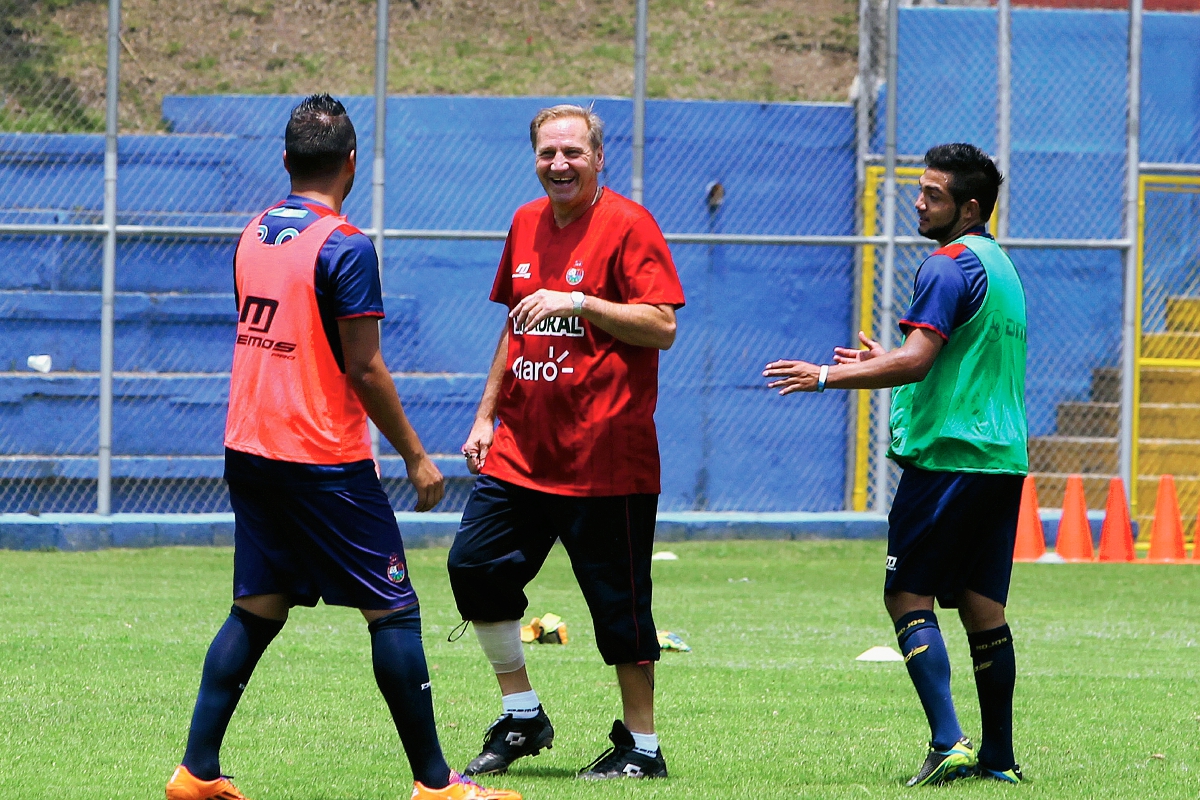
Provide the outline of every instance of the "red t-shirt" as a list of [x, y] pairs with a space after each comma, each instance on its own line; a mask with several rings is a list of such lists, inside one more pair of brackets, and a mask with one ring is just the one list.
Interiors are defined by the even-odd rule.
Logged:
[[[500, 480], [554, 494], [573, 496], [605, 496], [660, 492], [660, 463], [654, 417], [657, 399], [659, 349], [625, 344], [581, 317], [551, 318], [527, 333], [518, 332], [511, 320], [507, 364], [497, 405], [499, 424], [483, 472]], [[546, 197], [523, 206], [515, 213], [490, 298], [510, 308], [537, 290], [576, 291], [617, 303], [683, 306], [685, 298], [666, 241], [650, 212], [607, 188], [583, 216], [559, 230]]]

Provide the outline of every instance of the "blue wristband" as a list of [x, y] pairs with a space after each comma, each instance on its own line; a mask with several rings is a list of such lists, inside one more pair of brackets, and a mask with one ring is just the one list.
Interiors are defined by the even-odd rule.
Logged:
[[820, 368], [816, 389], [816, 393], [822, 393], [825, 389], [829, 371], [829, 365], [822, 365]]

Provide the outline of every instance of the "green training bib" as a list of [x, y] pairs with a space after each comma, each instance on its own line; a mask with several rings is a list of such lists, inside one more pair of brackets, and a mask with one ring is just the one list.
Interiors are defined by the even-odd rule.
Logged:
[[964, 245], [979, 258], [989, 282], [983, 304], [969, 321], [953, 331], [923, 381], [898, 387], [893, 393], [890, 420], [892, 439], [888, 456], [902, 465], [912, 465], [926, 470], [1026, 475], [1028, 471], [1027, 422], [1024, 397], [1027, 344], [1025, 298], [1021, 281], [1010, 259], [992, 238], [969, 234], [950, 243]]

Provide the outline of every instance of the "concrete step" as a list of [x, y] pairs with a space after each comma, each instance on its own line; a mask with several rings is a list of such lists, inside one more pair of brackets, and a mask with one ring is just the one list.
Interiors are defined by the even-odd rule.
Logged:
[[[1200, 370], [1184, 368], [1155, 368], [1142, 368], [1140, 378], [1141, 402], [1146, 403], [1188, 403], [1200, 401]], [[1120, 399], [1120, 371], [1115, 368], [1097, 368], [1093, 373], [1091, 400], [1095, 402], [1117, 403]]]
[[[1116, 475], [1118, 468], [1118, 444], [1116, 438], [1056, 436], [1030, 438], [1029, 446], [1030, 468], [1032, 472], [1072, 472]], [[1200, 475], [1200, 439], [1140, 439], [1138, 468], [1141, 475], [1172, 474], [1178, 476]]]
[[1057, 407], [1056, 435], [1074, 437], [1105, 437], [1114, 438], [1119, 435], [1120, 408], [1118, 403], [1079, 402], [1062, 402]]
[[[1142, 438], [1200, 439], [1200, 403], [1141, 403], [1140, 409], [1139, 433]], [[1066, 402], [1058, 405], [1057, 422], [1057, 433], [1062, 436], [1085, 437], [1117, 437], [1119, 432], [1120, 408], [1118, 403]]]
[[1145, 358], [1159, 358], [1200, 359], [1200, 333], [1192, 332], [1151, 333], [1143, 335], [1141, 355]]
[[[1191, 538], [1195, 526], [1200, 498], [1200, 476], [1175, 476], [1176, 489], [1186, 537]], [[1159, 477], [1154, 475], [1141, 475], [1138, 481], [1139, 512], [1135, 520], [1141, 541], [1148, 541], [1151, 523], [1154, 517]], [[1036, 481], [1040, 508], [1061, 508], [1063, 501], [1068, 473], [1032, 473]], [[1105, 474], [1082, 474], [1088, 510], [1104, 510], [1110, 481], [1113, 476]]]
[[1166, 302], [1167, 331], [1172, 332], [1200, 332], [1200, 298], [1186, 297], [1169, 297]]

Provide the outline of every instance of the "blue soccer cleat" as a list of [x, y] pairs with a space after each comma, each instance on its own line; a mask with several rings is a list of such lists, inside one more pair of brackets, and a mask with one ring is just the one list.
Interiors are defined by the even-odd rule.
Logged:
[[1003, 783], [1018, 784], [1025, 781], [1019, 765], [1015, 765], [1010, 769], [1001, 771], [988, 768], [978, 764], [976, 771], [976, 776], [982, 779], [996, 781]]

